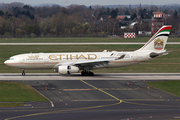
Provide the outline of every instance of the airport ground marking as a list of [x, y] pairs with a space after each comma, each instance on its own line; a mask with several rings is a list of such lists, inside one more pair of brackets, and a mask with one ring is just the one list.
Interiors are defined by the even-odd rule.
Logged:
[[[111, 106], [117, 105], [122, 103], [122, 101], [119, 101], [119, 102], [111, 104], [105, 105], [94, 106], [88, 107], [74, 108], [70, 109], [66, 109], [55, 111], [47, 112], [37, 113], [25, 115], [12, 117], [11, 118], [7, 118], [4, 120], [10, 120], [20, 118], [30, 117], [39, 115], [52, 114], [63, 113], [72, 111], [83, 110], [91, 109], [95, 108], [99, 108]], [[179, 109], [179, 106], [175, 106], [163, 105], [155, 105], [147, 104], [135, 103], [131, 102], [123, 101], [125, 103], [132, 104], [143, 105], [150, 106], [154, 106], [169, 107], [178, 107]], [[126, 110], [121, 110], [124, 111]]]
[[87, 101], [85, 102], [92, 101], [118, 101], [120, 100], [112, 99], [86, 99], [82, 100], [75, 100], [73, 101], [78, 102]]
[[31, 86], [35, 91], [45, 98], [51, 103], [51, 107], [54, 107], [54, 103], [48, 98], [37, 90], [33, 87]]
[[123, 101], [123, 103], [132, 104], [140, 105], [149, 106], [153, 106], [166, 107], [178, 107], [179, 109], [180, 106], [176, 106], [166, 105], [156, 105], [150, 104], [138, 103], [133, 102]]
[[10, 120], [20, 118], [30, 117], [39, 115], [52, 114], [62, 113], [67, 112], [81, 110], [86, 110], [90, 109], [99, 108], [111, 106], [117, 105], [122, 103], [122, 102], [130, 104], [144, 105], [149, 106], [154, 106], [169, 107], [180, 107], [178, 106], [161, 105], [157, 105], [145, 104], [139, 103], [129, 102], [122, 100], [121, 100], [114, 96], [94, 86], [80, 79], [78, 80], [80, 80], [84, 83], [94, 88], [95, 89], [96, 89], [112, 97], [113, 98], [115, 98], [110, 100], [118, 100], [119, 102], [111, 104], [106, 105], [92, 106], [88, 107], [74, 108], [59, 110], [52, 111], [48, 112], [44, 112], [31, 114], [19, 116], [17, 116], [5, 119], [6, 120]]
[[[79, 88], [75, 89], [60, 89], [58, 90], [67, 91], [85, 91], [94, 90], [98, 90], [98, 89], [92, 88], [85, 88], [77, 89]], [[102, 90], [137, 90], [137, 88], [98, 88]]]
[[113, 98], [115, 98], [113, 99], [119, 101], [119, 102], [111, 104], [104, 105], [94, 106], [87, 107], [75, 108], [62, 110], [56, 111], [47, 112], [37, 113], [25, 115], [12, 117], [10, 118], [4, 119], [6, 120], [10, 120], [19, 118], [30, 117], [40, 115], [48, 114], [52, 114], [66, 112], [80, 110], [90, 109], [99, 108], [111, 106], [117, 105], [123, 102], [123, 101], [112, 95], [108, 93], [103, 90], [96, 87], [80, 79], [79, 78], [80, 81], [93, 88], [96, 90], [98, 90], [104, 93]]
[[176, 106], [164, 105], [158, 105], [148, 104], [138, 103], [130, 102], [123, 100], [121, 100], [114, 96], [104, 91], [103, 90], [96, 87], [84, 81], [79, 78], [80, 81], [98, 90], [112, 97], [117, 100], [119, 100], [122, 104], [122, 102], [131, 104], [135, 104], [149, 106], [154, 106], [167, 107], [180, 107], [180, 106]]
[[[123, 101], [164, 101], [164, 99], [120, 99]], [[86, 99], [82, 100], [74, 100], [75, 102], [84, 101], [88, 102], [89, 101], [118, 101], [115, 99]]]
[[80, 81], [93, 88], [100, 91], [113, 98], [121, 102], [123, 101], [118, 98], [114, 96], [103, 90], [92, 85], [79, 78]]
[[86, 107], [76, 108], [66, 109], [55, 111], [47, 112], [37, 113], [25, 115], [12, 117], [11, 118], [7, 118], [4, 120], [10, 120], [20, 118], [30, 117], [40, 115], [54, 114], [67, 112], [81, 110], [91, 109], [98, 108], [106, 107], [111, 106], [117, 105], [121, 103], [123, 101], [118, 101], [120, 102], [105, 105], [101, 105], [95, 106]]

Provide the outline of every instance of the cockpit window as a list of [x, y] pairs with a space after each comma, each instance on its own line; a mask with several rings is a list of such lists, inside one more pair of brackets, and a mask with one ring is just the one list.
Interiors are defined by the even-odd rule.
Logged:
[[7, 60], [14, 60], [14, 58], [10, 58]]

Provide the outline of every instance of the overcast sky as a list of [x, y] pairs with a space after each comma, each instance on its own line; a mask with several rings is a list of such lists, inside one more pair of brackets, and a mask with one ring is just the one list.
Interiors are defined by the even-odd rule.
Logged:
[[180, 0], [0, 0], [0, 3], [6, 3], [17, 2], [21, 2], [27, 4], [35, 5], [39, 4], [50, 3], [58, 4], [63, 6], [67, 6], [71, 4], [76, 4], [89, 6], [92, 5], [127, 5], [132, 4], [130, 5], [136, 4], [140, 4], [140, 2], [143, 6], [145, 4], [152, 5], [150, 4], [154, 5], [158, 5], [171, 4], [180, 4]]

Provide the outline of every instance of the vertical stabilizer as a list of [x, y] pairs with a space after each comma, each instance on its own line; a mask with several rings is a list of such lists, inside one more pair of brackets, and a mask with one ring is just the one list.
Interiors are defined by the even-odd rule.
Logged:
[[138, 50], [138, 51], [151, 50], [156, 52], [160, 52], [164, 51], [165, 46], [169, 35], [170, 33], [170, 29], [171, 31], [172, 26], [168, 26], [170, 25], [166, 26], [162, 26], [153, 36], [143, 47]]

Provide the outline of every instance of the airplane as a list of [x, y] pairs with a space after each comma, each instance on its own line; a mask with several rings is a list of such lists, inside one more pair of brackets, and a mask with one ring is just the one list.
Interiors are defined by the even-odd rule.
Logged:
[[134, 51], [128, 52], [109, 51], [105, 50], [102, 52], [84, 52], [62, 53], [35, 53], [21, 54], [10, 57], [10, 58], [3, 63], [11, 67], [22, 69], [22, 73], [23, 77], [25, 74], [25, 70], [30, 69], [54, 69], [54, 71], [59, 73], [60, 74], [65, 75], [69, 75], [73, 73], [77, 73], [81, 70], [82, 70], [81, 75], [86, 76], [92, 76], [95, 74], [89, 70], [103, 68], [109, 68], [122, 67], [131, 65], [136, 64], [150, 60], [160, 56], [166, 55], [169, 53], [165, 50], [165, 46], [172, 27], [171, 25], [165, 25], [167, 26], [162, 26], [152, 37], [144, 46], [139, 49]]

